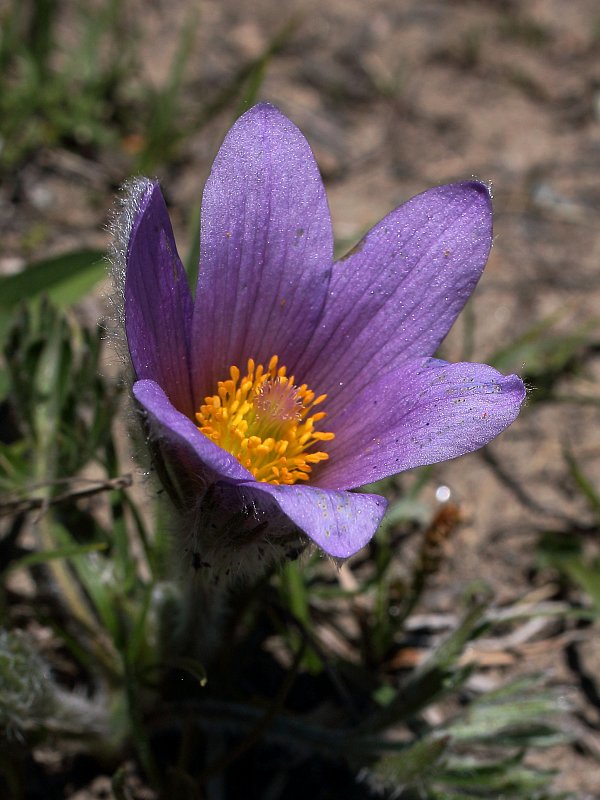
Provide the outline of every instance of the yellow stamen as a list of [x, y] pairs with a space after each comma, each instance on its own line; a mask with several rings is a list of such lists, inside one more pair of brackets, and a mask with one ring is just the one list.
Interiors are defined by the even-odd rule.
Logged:
[[326, 395], [317, 396], [304, 384], [298, 387], [294, 385], [294, 376], [286, 376], [286, 366], [278, 367], [278, 356], [274, 355], [270, 360], [267, 368], [248, 359], [247, 374], [242, 377], [238, 367], [231, 366], [228, 380], [219, 381], [216, 394], [206, 397], [196, 416], [199, 430], [213, 441], [236, 457], [241, 464], [253, 474], [257, 481], [288, 485], [309, 480], [313, 465], [328, 459], [328, 453], [321, 451], [309, 452], [317, 443], [333, 440], [334, 433], [315, 430], [315, 425], [326, 417], [326, 412], [320, 411], [311, 414], [312, 409], [326, 399]]

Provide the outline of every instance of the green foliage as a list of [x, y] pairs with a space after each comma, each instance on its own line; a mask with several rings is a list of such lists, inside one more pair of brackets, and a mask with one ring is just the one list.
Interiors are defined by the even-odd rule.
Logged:
[[[487, 361], [501, 371], [521, 370], [523, 379], [531, 391], [528, 400], [528, 406], [544, 401], [563, 402], [597, 405], [600, 401], [596, 396], [587, 397], [575, 394], [563, 395], [559, 390], [562, 380], [575, 374], [585, 374], [586, 364], [597, 351], [598, 341], [590, 335], [598, 330], [598, 319], [592, 319], [568, 332], [557, 330], [557, 325], [565, 316], [563, 311], [536, 323], [511, 343], [499, 349], [488, 357]], [[524, 364], [524, 372], [520, 369]]]
[[[106, 264], [103, 252], [94, 250], [68, 251], [63, 255], [29, 264], [23, 271], [14, 275], [0, 276], [0, 349], [4, 349], [7, 334], [19, 305], [26, 302], [30, 303], [46, 295], [60, 308], [70, 307], [82, 298], [106, 273]], [[4, 371], [0, 371], [0, 397], [4, 396], [9, 387], [8, 374]]]
[[81, 3], [74, 6], [78, 30], [74, 45], [61, 37], [59, 22], [60, 5], [54, 0], [43, 0], [36, 2], [17, 2], [13, 0], [2, 12], [0, 47], [0, 134], [3, 144], [0, 154], [0, 168], [17, 164], [32, 151], [42, 146], [72, 142], [81, 147], [114, 145], [117, 139], [111, 118], [123, 110], [126, 99], [119, 94], [125, 77], [132, 66], [130, 59], [131, 50], [121, 47], [119, 32], [123, 25], [123, 6], [115, 0], [93, 5]]
[[600, 556], [585, 553], [580, 539], [569, 533], [548, 533], [540, 539], [538, 557], [541, 565], [553, 567], [574, 586], [580, 589], [591, 603], [593, 613], [596, 619], [600, 619]]
[[[465, 650], [495, 624], [486, 611], [491, 598], [478, 586], [464, 596], [462, 620], [443, 640], [432, 642], [426, 659], [400, 679], [386, 671], [387, 659], [403, 640], [415, 606], [427, 588], [432, 567], [426, 556], [429, 538], [441, 523], [420, 496], [431, 472], [417, 471], [401, 493], [395, 480], [383, 487], [391, 499], [391, 512], [352, 591], [332, 585], [330, 574], [318, 558], [291, 563], [269, 581], [223, 596], [197, 575], [180, 578], [164, 556], [165, 537], [160, 515], [150, 529], [121, 472], [113, 430], [118, 394], [113, 383], [102, 377], [100, 333], [80, 327], [69, 314], [46, 301], [22, 309], [8, 334], [6, 352], [14, 428], [12, 444], [4, 444], [0, 459], [4, 490], [23, 521], [28, 518], [37, 541], [35, 547], [16, 548], [10, 536], [1, 539], [6, 557], [3, 581], [25, 570], [35, 582], [51, 580], [57, 608], [31, 608], [39, 625], [48, 626], [76, 671], [87, 700], [66, 691], [38, 655], [35, 642], [12, 630], [0, 635], [0, 680], [4, 680], [4, 718], [27, 744], [77, 734], [79, 747], [95, 754], [109, 750], [118, 765], [132, 746], [145, 779], [164, 793], [200, 792], [218, 776], [228, 784], [238, 772], [267, 792], [272, 781], [258, 767], [264, 759], [300, 763], [320, 758], [326, 782], [342, 770], [364, 800], [378, 791], [389, 797], [456, 798], [501, 791], [512, 797], [541, 797], [549, 776], [522, 764], [527, 749], [556, 743], [558, 736], [552, 720], [559, 708], [555, 697], [527, 680], [484, 695], [468, 688], [477, 665], [464, 659]], [[395, 573], [398, 536], [407, 525], [424, 537], [410, 582], [399, 581]], [[331, 653], [325, 628], [344, 638], [345, 617], [356, 602], [364, 609], [357, 640], [345, 642], [345, 655]], [[91, 512], [77, 478], [92, 463], [104, 473], [93, 490], [105, 495], [103, 515]], [[176, 753], [176, 764], [164, 764], [163, 742]], [[441, 724], [430, 723], [429, 710], [446, 708]], [[115, 786], [124, 780], [117, 767]], [[15, 658], [28, 663], [17, 670]]]
[[63, 255], [29, 264], [25, 269], [14, 275], [0, 276], [0, 309], [4, 312], [10, 312], [21, 302], [30, 301], [44, 293], [60, 307], [66, 307], [78, 301], [94, 287], [106, 274], [106, 263], [103, 251], [93, 250], [68, 251]]
[[[163, 84], [156, 85], [149, 81], [140, 66], [141, 35], [134, 17], [119, 0], [102, 0], [91, 5], [80, 0], [70, 4], [73, 30], [69, 36], [60, 23], [61, 5], [54, 0], [12, 0], [0, 12], [0, 171], [13, 170], [40, 148], [64, 147], [95, 155], [110, 148], [117, 151], [132, 173], [149, 173], [179, 158], [181, 145], [192, 132], [196, 132], [218, 113], [237, 103], [236, 116], [254, 102], [272, 56], [286, 46], [296, 27], [295, 19], [284, 25], [257, 57], [249, 60], [225, 84], [209, 94], [201, 103], [183, 103], [184, 76], [194, 45], [199, 21], [194, 8], [181, 27], [178, 45]], [[127, 43], [123, 44], [123, 30], [127, 30]]]
[[[195, 19], [188, 19], [180, 34], [180, 43], [164, 85], [156, 87], [141, 74], [139, 63], [140, 38], [135, 20], [120, 0], [102, 0], [98, 3], [75, 2], [70, 5], [71, 23], [75, 30], [68, 36], [60, 23], [61, 6], [54, 0], [13, 0], [3, 12], [0, 40], [0, 171], [13, 168], [41, 147], [67, 147], [89, 152], [109, 148], [118, 149], [122, 156], [133, 154], [137, 160], [132, 169], [152, 170], [158, 162], [174, 157], [182, 135], [179, 125], [180, 102], [183, 76], [193, 43], [196, 26]], [[123, 30], [127, 30], [127, 46], [123, 46]]]
[[4, 740], [3, 744], [35, 734], [38, 738], [48, 734], [66, 736], [84, 736], [94, 741], [108, 733], [108, 722], [102, 696], [98, 695], [95, 702], [89, 702], [85, 697], [73, 695], [60, 687], [52, 677], [51, 672], [28, 637], [19, 631], [12, 632], [0, 629], [0, 741]]
[[[51, 480], [73, 475], [101, 450], [106, 453], [110, 446], [110, 425], [117, 402], [117, 389], [100, 377], [101, 331], [92, 331], [79, 327], [73, 320], [59, 312], [46, 301], [35, 307], [23, 307], [8, 337], [5, 353], [11, 382], [11, 403], [19, 410], [21, 438], [17, 439], [15, 450], [18, 457], [22, 450], [24, 439], [34, 458], [34, 476], [38, 481]], [[10, 449], [6, 449], [4, 457], [10, 461]], [[4, 471], [3, 479], [8, 480], [9, 471]], [[17, 490], [23, 487], [16, 485], [12, 489]]]
[[[570, 585], [579, 589], [591, 607], [592, 619], [600, 620], [600, 555], [597, 551], [597, 538], [594, 536], [587, 548], [583, 539], [572, 531], [550, 531], [541, 537], [538, 550], [538, 558], [541, 566], [554, 568]], [[595, 522], [593, 529], [595, 534], [600, 526], [600, 492], [571, 452], [566, 451], [564, 456], [569, 476], [573, 484], [587, 504]]]
[[36, 651], [23, 635], [0, 630], [0, 730], [4, 730], [6, 737], [14, 737], [31, 724], [40, 725], [52, 711], [54, 700], [47, 669]]

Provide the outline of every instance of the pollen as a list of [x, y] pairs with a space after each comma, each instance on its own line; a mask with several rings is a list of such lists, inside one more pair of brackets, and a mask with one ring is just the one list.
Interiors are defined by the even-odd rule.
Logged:
[[206, 397], [196, 416], [198, 428], [206, 436], [233, 455], [260, 482], [290, 485], [300, 481], [308, 481], [315, 465], [330, 458], [327, 453], [319, 449], [321, 443], [334, 439], [334, 433], [316, 430], [317, 426], [326, 416], [325, 412], [315, 409], [326, 399], [326, 395], [317, 395], [304, 384], [296, 386], [294, 376], [286, 376], [286, 366], [278, 366], [279, 358], [275, 355], [270, 359], [267, 368], [249, 358], [246, 376], [241, 377], [240, 369], [236, 366], [230, 367], [228, 380], [218, 381], [216, 394]]

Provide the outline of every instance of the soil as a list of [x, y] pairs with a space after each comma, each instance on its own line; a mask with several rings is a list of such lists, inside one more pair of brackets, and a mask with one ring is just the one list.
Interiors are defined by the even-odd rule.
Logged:
[[[445, 357], [482, 361], [554, 314], [556, 329], [567, 335], [596, 326], [600, 301], [600, 57], [600, 8], [596, 0], [487, 0], [330, 0], [328, 4], [293, 0], [283, 4], [268, 0], [204, 0], [193, 51], [186, 70], [183, 114], [190, 117], [251, 58], [258, 56], [288, 20], [294, 25], [286, 46], [269, 63], [259, 97], [277, 104], [304, 132], [312, 146], [326, 183], [337, 238], [343, 250], [396, 205], [431, 186], [474, 176], [492, 185], [495, 210], [495, 238], [491, 258], [468, 311], [444, 345]], [[592, 539], [594, 519], [568, 474], [563, 451], [568, 447], [590, 479], [600, 486], [600, 415], [598, 404], [600, 358], [590, 353], [583, 368], [554, 387], [560, 398], [596, 397], [596, 405], [569, 402], [535, 403], [538, 386], [531, 385], [529, 405], [516, 423], [483, 454], [475, 454], [435, 468], [431, 497], [437, 485], [446, 485], [467, 519], [452, 539], [427, 599], [430, 608], [451, 612], [463, 585], [477, 577], [492, 586], [497, 606], [555, 587], [555, 576], [536, 567], [535, 546], [542, 531], [586, 529]], [[102, 153], [98, 165], [79, 152], [40, 152], [0, 194], [1, 271], [18, 270], [25, 260], [78, 246], [107, 245], [106, 223], [117, 186], [125, 176], [122, 153]], [[589, 628], [577, 645], [580, 665], [575, 669], [563, 631], [545, 629], [511, 652], [510, 663], [490, 665], [490, 676], [509, 677], [525, 670], [542, 672], [571, 702], [574, 711], [565, 722], [579, 737], [579, 747], [562, 746], [536, 756], [536, 762], [559, 769], [555, 788], [575, 792], [582, 798], [600, 798], [600, 746], [594, 740], [600, 721], [600, 709], [581, 677], [600, 675], [600, 644]], [[172, 213], [182, 253], [213, 156], [232, 116], [228, 109], [185, 140], [177, 163], [158, 170]], [[193, 0], [172, 3], [156, 0], [143, 4], [140, 27], [144, 68], [159, 85], [165, 78]], [[91, 320], [106, 312], [102, 286], [83, 311]], [[525, 356], [510, 368], [527, 375], [531, 366]], [[138, 0], [129, 0], [134, 15]]]

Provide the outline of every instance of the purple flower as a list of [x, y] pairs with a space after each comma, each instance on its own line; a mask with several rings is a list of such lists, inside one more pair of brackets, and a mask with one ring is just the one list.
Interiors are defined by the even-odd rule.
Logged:
[[142, 180], [131, 194], [132, 210], [126, 258], [125, 307], [126, 332], [136, 381], [132, 390], [144, 417], [160, 477], [179, 508], [190, 513], [195, 562], [204, 564], [219, 549], [297, 541], [302, 532], [332, 557], [348, 557], [371, 540], [387, 504], [381, 496], [348, 491], [401, 471], [457, 457], [485, 445], [516, 418], [525, 393], [521, 380], [480, 364], [448, 363], [432, 358], [476, 284], [491, 247], [491, 203], [487, 187], [475, 181], [437, 187], [410, 200], [378, 223], [348, 255], [334, 264], [332, 228], [324, 188], [310, 148], [299, 130], [274, 107], [261, 103], [241, 117], [226, 136], [205, 187], [202, 206], [200, 270], [195, 300], [189, 291], [159, 184]]

